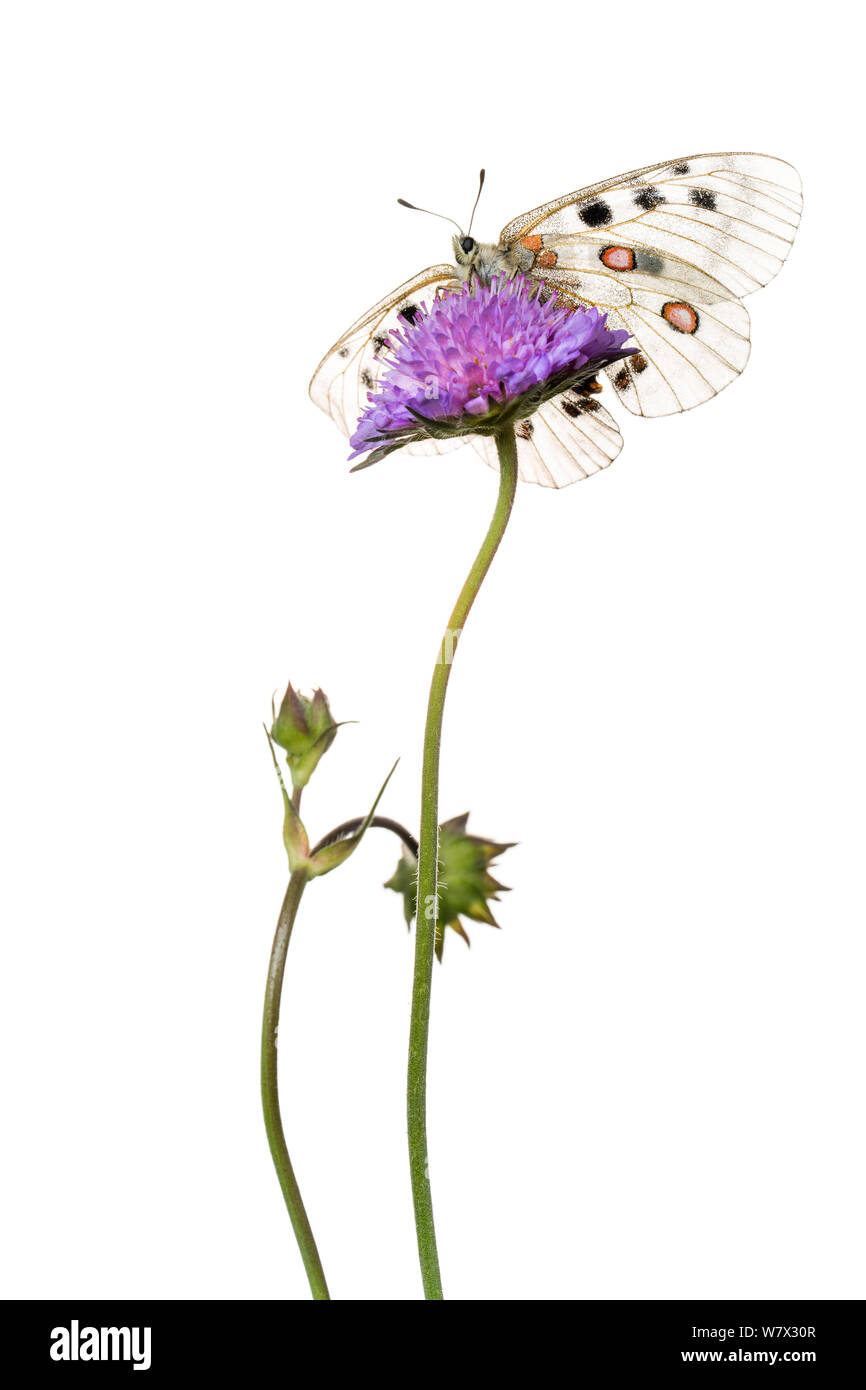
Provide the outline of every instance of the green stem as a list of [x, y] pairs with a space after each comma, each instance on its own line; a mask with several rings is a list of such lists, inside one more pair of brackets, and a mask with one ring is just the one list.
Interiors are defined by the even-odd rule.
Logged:
[[288, 1152], [280, 1114], [278, 1090], [277, 1035], [282, 987], [289, 941], [301, 898], [308, 879], [306, 870], [299, 869], [291, 874], [279, 917], [270, 958], [263, 1016], [261, 1062], [262, 1099], [265, 1124], [271, 1153], [314, 1300], [325, 1301], [330, 1299], [322, 1265]]
[[438, 797], [439, 761], [444, 702], [453, 658], [462, 629], [501, 540], [512, 508], [517, 483], [517, 443], [512, 426], [496, 438], [500, 467], [499, 493], [492, 521], [455, 606], [444, 635], [431, 682], [423, 749], [421, 818], [418, 863], [418, 893], [416, 919], [416, 944], [410, 1029], [407, 1100], [410, 1167], [419, 1255], [426, 1300], [443, 1299], [433, 1214], [426, 1128], [426, 1071], [429, 1030], [430, 1001], [438, 903]]

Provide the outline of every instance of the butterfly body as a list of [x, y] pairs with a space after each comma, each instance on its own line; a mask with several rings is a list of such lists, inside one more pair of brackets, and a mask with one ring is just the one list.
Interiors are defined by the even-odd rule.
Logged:
[[488, 283], [497, 275], [503, 274], [511, 276], [520, 271], [530, 271], [533, 258], [520, 248], [502, 244], [486, 243], [479, 242], [470, 237], [454, 236], [452, 240], [456, 277], [462, 282], [477, 279], [483, 283]]
[[[454, 262], [428, 268], [399, 287], [354, 324], [323, 359], [311, 382], [311, 396], [349, 435], [388, 355], [388, 332], [413, 316], [419, 306], [473, 278], [487, 284], [496, 274], [527, 274], [575, 305], [605, 310], [609, 327], [628, 330], [639, 352], [607, 370], [608, 394], [634, 414], [650, 418], [684, 411], [711, 399], [743, 370], [749, 355], [749, 314], [741, 299], [768, 282], [783, 264], [798, 224], [801, 205], [799, 177], [785, 161], [758, 154], [723, 153], [685, 157], [633, 171], [558, 198], [512, 220], [495, 243], [484, 243], [462, 233], [452, 239]], [[546, 403], [525, 425], [517, 446], [522, 479], [558, 488], [608, 466], [623, 443], [616, 421], [596, 398], [575, 400], [567, 395]], [[492, 440], [474, 436], [471, 441], [489, 465], [499, 466]], [[449, 442], [408, 445], [412, 453], [443, 452]]]

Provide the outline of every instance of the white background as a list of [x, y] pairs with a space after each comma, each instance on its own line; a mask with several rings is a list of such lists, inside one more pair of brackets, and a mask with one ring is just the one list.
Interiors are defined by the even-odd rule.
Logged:
[[[442, 815], [472, 810], [471, 829], [521, 844], [502, 861], [501, 932], [475, 927], [470, 952], [453, 936], [435, 980], [430, 1088], [431, 1162], [446, 1294], [455, 1299], [862, 1297], [863, 505], [860, 338], [851, 341], [861, 274], [859, 92], [845, 5], [823, 5], [808, 24], [756, 4], [448, 7], [152, 3], [8, 4], [2, 32], [3, 754], [4, 955], [2, 984], [4, 1293], [23, 1297], [306, 1298], [306, 1286], [266, 1147], [257, 1092], [260, 1009], [272, 931], [286, 878], [279, 795], [261, 726], [278, 686], [324, 687], [343, 728], [304, 800], [311, 834], [365, 810], [395, 756], [401, 756], [383, 809], [416, 825], [424, 700], [440, 632], [492, 509], [497, 481], [469, 448], [441, 461], [397, 457], [350, 477], [344, 440], [305, 395], [311, 368], [347, 323], [395, 283], [448, 255], [448, 227], [397, 208], [398, 194], [464, 219], [482, 162], [489, 176], [475, 231], [491, 239], [515, 213], [582, 184], [656, 160], [725, 148], [777, 153], [800, 167], [807, 197], [801, 233], [779, 279], [750, 302], [754, 347], [747, 373], [715, 401], [688, 415], [649, 423], [623, 414], [624, 452], [609, 472], [559, 494], [522, 485], [510, 530], [460, 646], [445, 723]], [[396, 841], [376, 831], [346, 868], [310, 887], [290, 951], [281, 1042], [287, 1132], [335, 1298], [419, 1298], [404, 1138], [403, 1090], [411, 953], [398, 899], [380, 888], [397, 861]]]

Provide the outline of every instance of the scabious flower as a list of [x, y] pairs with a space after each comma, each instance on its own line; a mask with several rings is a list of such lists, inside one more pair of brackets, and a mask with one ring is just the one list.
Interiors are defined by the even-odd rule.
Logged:
[[[497, 900], [500, 892], [510, 891], [488, 872], [497, 857], [512, 847], [513, 843], [496, 843], [467, 833], [468, 812], [441, 824], [439, 828], [439, 884], [437, 917], [435, 931], [435, 947], [437, 958], [442, 959], [445, 927], [452, 927], [469, 945], [469, 938], [460, 916], [498, 927], [488, 903]], [[394, 876], [383, 885], [403, 895], [405, 921], [410, 925], [417, 913], [417, 856], [405, 847]]]
[[636, 350], [624, 347], [629, 333], [606, 328], [607, 314], [577, 306], [525, 275], [497, 276], [488, 284], [469, 283], [436, 299], [429, 309], [424, 303], [402, 327], [389, 332], [391, 354], [352, 436], [352, 458], [368, 455], [358, 467], [366, 467], [406, 444], [422, 440], [472, 434], [493, 435], [529, 415], [562, 391], [587, 385], [600, 369]]

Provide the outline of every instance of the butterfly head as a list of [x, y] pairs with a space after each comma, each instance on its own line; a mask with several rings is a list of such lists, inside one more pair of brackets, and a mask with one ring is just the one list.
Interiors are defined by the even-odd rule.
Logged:
[[476, 279], [485, 284], [490, 283], [494, 276], [502, 274], [512, 276], [519, 267], [509, 247], [489, 243], [479, 242], [471, 236], [462, 234], [451, 239], [456, 270], [459, 279], [466, 281]]
[[461, 279], [470, 279], [479, 262], [482, 245], [469, 234], [461, 233], [452, 237], [452, 245], [454, 260]]
[[[480, 173], [478, 190], [466, 233], [453, 219], [443, 217], [457, 227], [457, 234], [452, 237], [452, 248], [458, 277], [465, 282], [476, 278], [487, 284], [495, 273], [512, 273], [515, 268], [506, 249], [492, 244], [480, 242], [472, 236], [472, 225], [486, 174], [483, 168]], [[430, 213], [429, 209], [421, 209], [401, 198], [397, 200], [402, 206], [415, 210]], [[443, 214], [431, 213], [438, 218]]]

